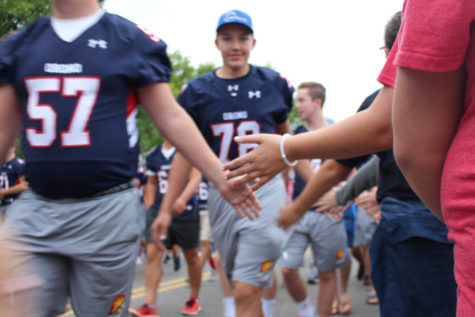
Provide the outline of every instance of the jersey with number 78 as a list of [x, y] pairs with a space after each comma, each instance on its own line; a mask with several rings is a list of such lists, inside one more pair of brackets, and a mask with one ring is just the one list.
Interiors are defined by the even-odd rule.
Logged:
[[129, 21], [116, 15], [105, 13], [100, 20], [71, 42], [66, 42], [59, 38], [52, 27], [50, 17], [44, 17], [7, 39], [0, 47], [0, 83], [9, 83], [14, 86], [21, 106], [23, 133], [23, 149], [26, 162], [25, 175], [33, 191], [50, 198], [84, 197], [125, 182], [133, 177], [137, 169], [138, 151], [138, 135], [135, 119], [137, 108], [136, 89], [157, 82], [168, 82], [171, 74], [170, 62], [166, 53], [166, 43]]
[[223, 79], [216, 76], [214, 71], [199, 77], [193, 80], [182, 88], [178, 101], [192, 117], [212, 149], [220, 159], [224, 163], [242, 155], [254, 148], [254, 144], [237, 144], [232, 138], [248, 134], [269, 133], [275, 133], [276, 125], [286, 121], [292, 106], [292, 94], [294, 89], [289, 82], [275, 71], [262, 67], [251, 66], [249, 73], [243, 77], [235, 79]]

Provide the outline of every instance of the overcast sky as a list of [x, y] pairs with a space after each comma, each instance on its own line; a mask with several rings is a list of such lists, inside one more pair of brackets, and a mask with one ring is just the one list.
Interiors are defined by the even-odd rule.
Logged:
[[183, 56], [188, 57], [194, 66], [204, 63], [213, 63], [217, 66], [221, 65], [220, 55], [214, 45], [216, 24], [221, 14], [232, 9], [240, 9], [251, 15], [254, 25], [255, 36], [257, 43], [251, 55], [250, 63], [261, 66], [270, 65], [291, 81], [294, 86], [304, 81], [316, 81], [322, 83], [327, 89], [327, 99], [324, 110], [326, 115], [338, 121], [354, 113], [365, 97], [380, 87], [376, 78], [385, 61], [384, 55], [379, 49], [383, 44], [384, 27], [393, 14], [402, 9], [403, 0], [295, 0], [291, 1], [275, 0], [243, 0], [237, 1], [217, 0], [106, 0], [104, 6], [107, 11], [121, 15], [147, 28], [167, 43], [169, 53], [179, 50]]

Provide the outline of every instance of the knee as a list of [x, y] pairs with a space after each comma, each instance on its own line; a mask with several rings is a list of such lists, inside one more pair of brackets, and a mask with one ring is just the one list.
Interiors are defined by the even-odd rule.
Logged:
[[238, 283], [234, 285], [233, 295], [236, 303], [239, 304], [249, 303], [256, 299], [260, 301], [261, 295], [261, 289], [257, 287], [249, 285], [243, 285], [240, 283]]
[[320, 272], [319, 270], [319, 275], [320, 283], [322, 283], [336, 281], [336, 271], [334, 270], [327, 272]]
[[287, 279], [295, 278], [295, 277], [298, 273], [297, 269], [289, 268], [282, 268], [281, 271], [284, 278], [284, 279], [288, 280]]

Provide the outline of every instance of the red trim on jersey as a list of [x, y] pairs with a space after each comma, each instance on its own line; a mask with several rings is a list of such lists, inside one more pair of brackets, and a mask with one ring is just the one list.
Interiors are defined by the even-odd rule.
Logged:
[[132, 90], [129, 94], [127, 98], [126, 111], [126, 118], [130, 118], [129, 117], [134, 110], [138, 107], [138, 98], [137, 94], [135, 90]]

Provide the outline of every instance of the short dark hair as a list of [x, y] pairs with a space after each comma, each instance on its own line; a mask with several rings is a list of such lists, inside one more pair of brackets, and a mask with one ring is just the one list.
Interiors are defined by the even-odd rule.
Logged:
[[401, 13], [400, 11], [396, 13], [395, 13], [386, 25], [384, 37], [385, 45], [388, 49], [392, 49], [394, 43], [398, 34], [401, 23]]
[[309, 94], [312, 99], [313, 100], [317, 99], [321, 99], [322, 101], [322, 107], [324, 103], [326, 96], [326, 91], [325, 87], [321, 84], [316, 82], [302, 82], [298, 87], [298, 89], [303, 89], [303, 88], [307, 89]]

